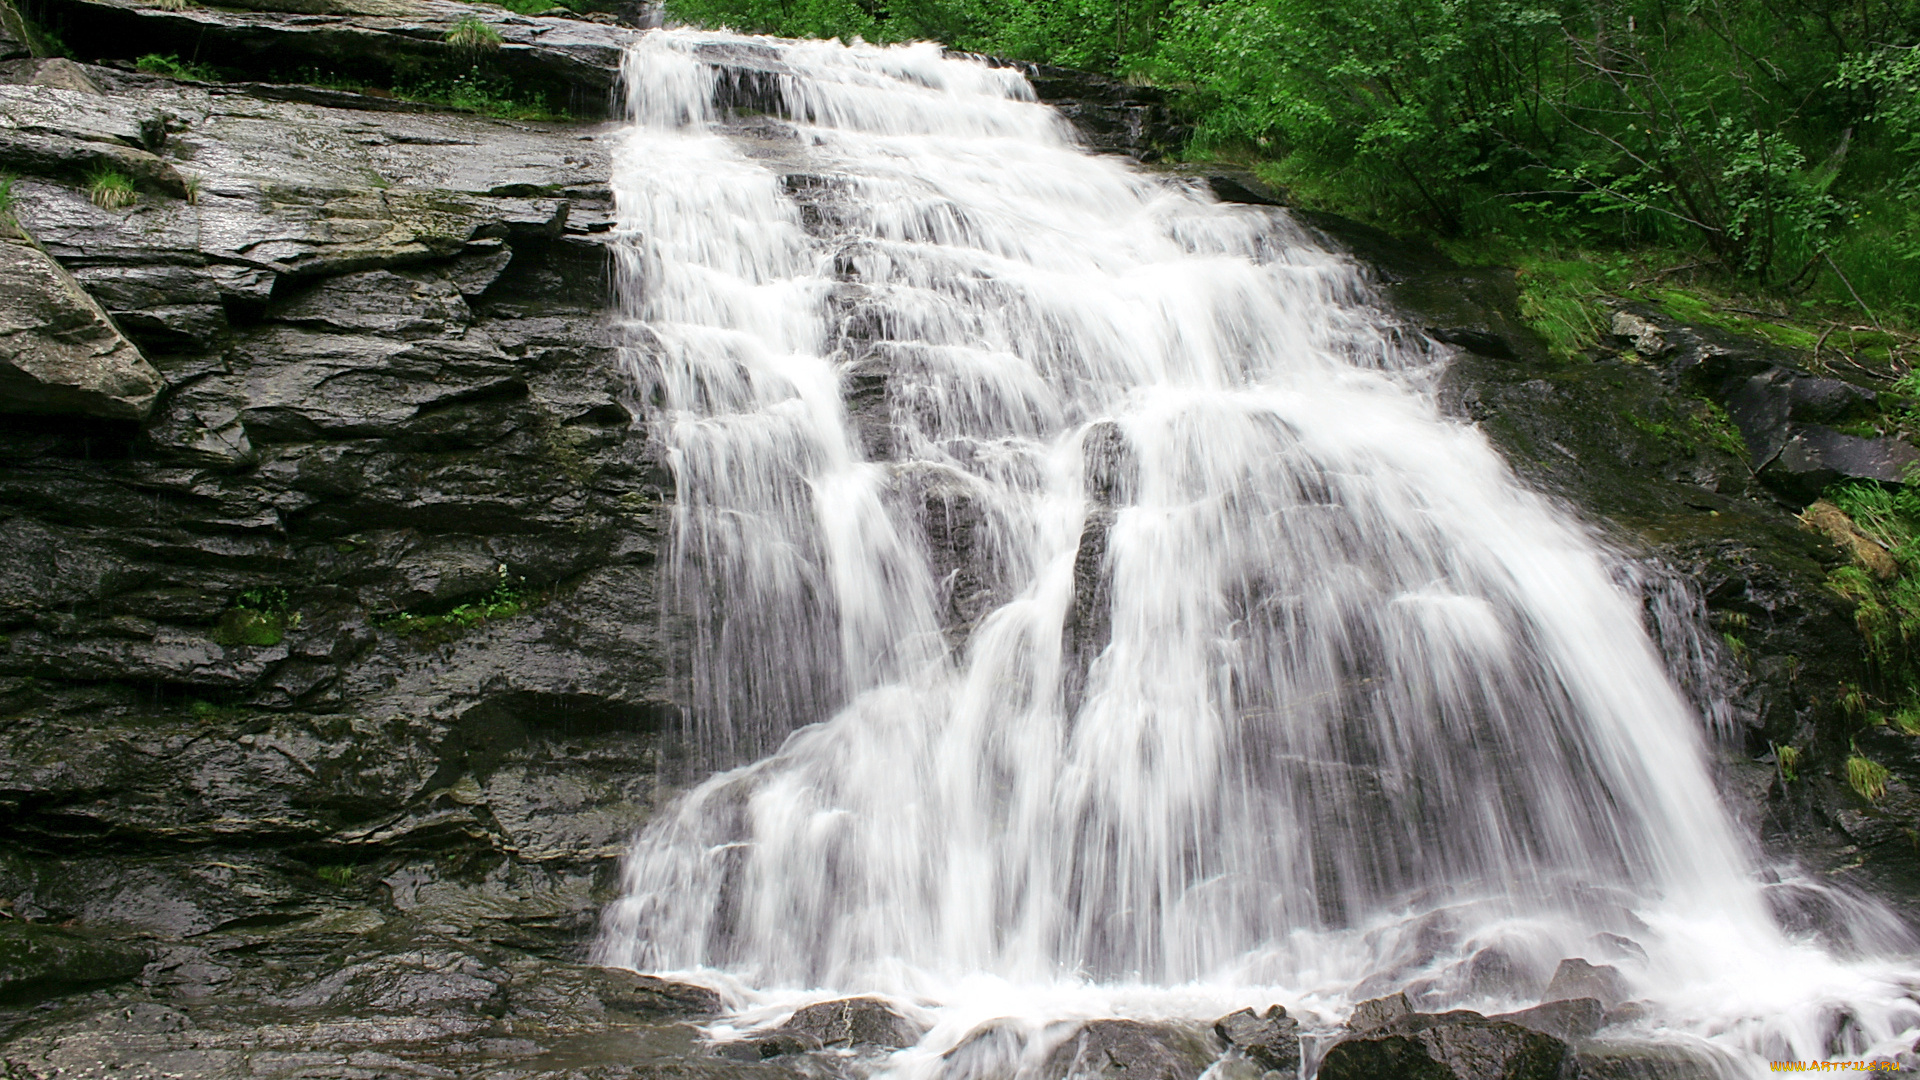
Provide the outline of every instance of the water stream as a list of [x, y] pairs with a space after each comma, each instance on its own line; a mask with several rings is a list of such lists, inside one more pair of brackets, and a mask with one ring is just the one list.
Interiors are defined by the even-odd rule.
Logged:
[[[691, 973], [734, 994], [740, 1028], [826, 996], [881, 992], [934, 1026], [922, 1044], [875, 1067], [927, 1078], [977, 1022], [1107, 1016], [1206, 1018], [1272, 1002], [1330, 1026], [1358, 999], [1411, 987], [1424, 1005], [1500, 1010], [1531, 1005], [1561, 957], [1615, 964], [1652, 1009], [1639, 1034], [1709, 1047], [1733, 1075], [1765, 1073], [1765, 1062], [1899, 1049], [1920, 1024], [1913, 964], [1892, 921], [1864, 903], [1847, 907], [1850, 933], [1792, 936], [1775, 921], [1782, 892], [1816, 887], [1776, 878], [1722, 808], [1707, 768], [1709, 733], [1668, 676], [1613, 554], [1514, 477], [1478, 429], [1440, 414], [1430, 388], [1449, 353], [1378, 308], [1360, 271], [1274, 209], [1220, 204], [1191, 185], [1085, 151], [1017, 73], [919, 46], [888, 48], [656, 30], [627, 59], [632, 135], [615, 164], [622, 306], [634, 369], [677, 482], [671, 571], [689, 631], [692, 741], [721, 770], [657, 816], [629, 857], [625, 898], [606, 913], [599, 958], [649, 971]], [[716, 97], [739, 81], [726, 56], [754, 67], [767, 115], [723, 125]]]

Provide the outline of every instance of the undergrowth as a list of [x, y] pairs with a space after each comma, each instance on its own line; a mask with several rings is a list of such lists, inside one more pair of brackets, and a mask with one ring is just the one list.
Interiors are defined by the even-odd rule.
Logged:
[[241, 646], [268, 647], [279, 644], [284, 638], [287, 631], [298, 627], [303, 619], [301, 613], [290, 609], [289, 595], [283, 587], [260, 587], [243, 591], [216, 623], [211, 637], [223, 646]]
[[221, 71], [212, 65], [184, 61], [176, 54], [148, 54], [135, 61], [136, 69], [142, 72], [177, 79], [211, 82], [223, 81]]
[[542, 598], [527, 591], [525, 579], [512, 577], [504, 564], [499, 567], [497, 584], [484, 599], [458, 605], [440, 614], [423, 614], [405, 611], [374, 617], [375, 624], [404, 637], [411, 637], [424, 643], [438, 643], [448, 641], [485, 622], [510, 618], [537, 604]]
[[[1909, 472], [1909, 483], [1891, 488], [1862, 480], [1836, 484], [1826, 491], [1825, 499], [1846, 514], [1859, 533], [1891, 555], [1895, 569], [1876, 574], [1860, 559], [1832, 570], [1827, 585], [1839, 596], [1854, 605], [1854, 622], [1865, 643], [1875, 685], [1871, 687], [1841, 686], [1836, 698], [1843, 711], [1863, 726], [1882, 726], [1906, 736], [1920, 736], [1920, 589], [1920, 492], [1913, 483], [1920, 477]], [[1848, 785], [1871, 802], [1884, 796], [1888, 771], [1856, 750], [1846, 760]]]

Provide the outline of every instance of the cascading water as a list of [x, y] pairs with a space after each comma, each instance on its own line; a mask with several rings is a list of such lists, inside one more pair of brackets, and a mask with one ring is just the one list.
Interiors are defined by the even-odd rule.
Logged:
[[[879, 991], [931, 1008], [933, 1032], [888, 1067], [928, 1076], [973, 1023], [999, 1016], [1196, 1016], [1275, 1001], [1331, 1021], [1356, 999], [1412, 985], [1429, 1005], [1522, 1006], [1562, 956], [1614, 963], [1655, 1007], [1648, 1034], [1713, 1042], [1734, 1067], [1886, 1049], [1912, 1037], [1920, 1015], [1890, 921], [1861, 905], [1849, 960], [1776, 927], [1752, 855], [1715, 797], [1701, 724], [1673, 687], [1603, 549], [1516, 481], [1476, 429], [1441, 417], [1427, 387], [1445, 352], [1377, 310], [1359, 273], [1272, 209], [1224, 206], [1180, 184], [1083, 151], [1016, 72], [914, 46], [884, 49], [670, 31], [647, 34], [627, 58], [634, 132], [616, 164], [623, 313], [678, 489], [672, 566], [692, 629], [693, 736], [708, 760], [736, 766], [695, 788], [639, 837], [598, 947], [602, 961], [723, 980], [770, 1016], [808, 996]], [[719, 130], [715, 99], [730, 88], [786, 119]]]

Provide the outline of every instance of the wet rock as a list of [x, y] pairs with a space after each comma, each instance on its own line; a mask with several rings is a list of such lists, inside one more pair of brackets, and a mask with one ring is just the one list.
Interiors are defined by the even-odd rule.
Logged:
[[9, 0], [0, 0], [0, 61], [34, 57], [36, 51], [33, 46], [30, 33], [19, 13]]
[[10, 920], [0, 923], [0, 1003], [29, 1003], [82, 988], [128, 979], [138, 975], [149, 961], [150, 953], [136, 945], [97, 936], [88, 936], [50, 927]]
[[0, 229], [14, 235], [0, 237], [0, 411], [76, 415], [116, 420], [140, 420], [149, 413], [163, 385], [161, 377], [74, 278], [45, 253], [4, 222]]
[[1415, 1012], [1406, 994], [1402, 992], [1383, 997], [1359, 1002], [1355, 1007], [1347, 1022], [1348, 1030], [1358, 1033], [1363, 1033], [1387, 1025], [1411, 1015]]
[[1582, 1047], [1574, 1057], [1572, 1075], [1577, 1080], [1714, 1080], [1737, 1072], [1739, 1066], [1734, 1062], [1712, 1056], [1697, 1048], [1653, 1043], [1634, 1042], [1591, 1044]]
[[87, 94], [99, 95], [103, 92], [86, 73], [84, 68], [70, 60], [58, 57], [17, 59], [0, 62], [0, 83], [41, 86]]
[[1490, 946], [1477, 951], [1467, 960], [1465, 976], [1465, 992], [1480, 997], [1524, 999], [1536, 998], [1545, 984], [1542, 974], [1524, 958], [1498, 946]]
[[1092, 1021], [1082, 1024], [1054, 1048], [1039, 1069], [1040, 1080], [1195, 1080], [1217, 1055], [1217, 1049], [1205, 1033], [1183, 1027], [1118, 1019]]
[[1657, 359], [1669, 353], [1673, 347], [1666, 339], [1662, 330], [1658, 325], [1641, 315], [1629, 310], [1619, 310], [1613, 314], [1609, 328], [1615, 338], [1634, 349], [1642, 358]]
[[444, 0], [413, 0], [407, 3], [324, 3], [252, 4], [253, 10], [191, 6], [176, 10], [148, 7], [125, 0], [52, 0], [43, 16], [62, 27], [66, 45], [83, 56], [132, 59], [151, 52], [219, 56], [223, 66], [270, 82], [304, 66], [348, 72], [383, 83], [408, 70], [443, 68], [447, 60], [446, 35], [461, 17], [484, 20], [502, 40], [488, 61], [519, 86], [544, 91], [554, 105], [589, 115], [605, 113], [623, 49], [635, 33], [625, 28], [576, 17], [523, 16]]
[[1183, 147], [1191, 131], [1169, 108], [1164, 93], [1156, 88], [1132, 86], [1097, 74], [1030, 62], [995, 60], [1019, 69], [1026, 75], [1040, 101], [1054, 106], [1078, 131], [1088, 147], [1097, 151], [1127, 154], [1143, 161], [1154, 161]]
[[1322, 1080], [1468, 1080], [1561, 1080], [1569, 1049], [1560, 1039], [1519, 1025], [1460, 1010], [1439, 1015], [1413, 1014], [1353, 1035], [1335, 1044], [1322, 1058], [1317, 1076]]
[[1298, 1069], [1300, 1061], [1300, 1039], [1298, 1022], [1287, 1015], [1285, 1007], [1274, 1005], [1259, 1015], [1250, 1008], [1240, 1010], [1216, 1021], [1214, 1025], [1214, 1033], [1230, 1046], [1267, 1069], [1288, 1072]]
[[1008, 1080], [1016, 1075], [1027, 1043], [1026, 1033], [1020, 1025], [1010, 1020], [993, 1020], [976, 1027], [952, 1049], [941, 1056], [946, 1080]]
[[1920, 462], [1920, 450], [1896, 437], [1864, 437], [1845, 434], [1819, 424], [1796, 428], [1769, 462], [1760, 471], [1762, 478], [1780, 490], [1802, 500], [1811, 500], [1827, 487], [1842, 480], [1857, 479], [1891, 484], [1901, 482], [1909, 468]]
[[1570, 1041], [1587, 1038], [1609, 1021], [1605, 1005], [1595, 998], [1573, 998], [1553, 1001], [1524, 1010], [1494, 1016], [1489, 1019], [1509, 1022]]
[[1555, 1002], [1586, 998], [1597, 999], [1603, 1008], [1611, 1008], [1627, 1000], [1631, 994], [1624, 979], [1616, 968], [1609, 965], [1594, 965], [1579, 958], [1568, 958], [1561, 961], [1542, 996], [1543, 1002]]
[[915, 1045], [925, 1030], [881, 999], [862, 997], [818, 1003], [803, 1007], [770, 1035], [769, 1039], [795, 1039], [813, 1042], [822, 1047], [873, 1047], [899, 1049]]

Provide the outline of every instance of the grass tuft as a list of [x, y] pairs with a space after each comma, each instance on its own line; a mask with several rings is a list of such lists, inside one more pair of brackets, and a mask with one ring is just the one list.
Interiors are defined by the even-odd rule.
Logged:
[[88, 185], [90, 199], [95, 205], [108, 210], [115, 210], [131, 204], [136, 201], [138, 193], [132, 178], [110, 166], [101, 166], [89, 174]]
[[1848, 785], [1859, 795], [1870, 802], [1876, 802], [1886, 795], [1886, 786], [1891, 774], [1886, 767], [1855, 752], [1847, 759], [1845, 767]]
[[498, 49], [502, 43], [502, 37], [494, 27], [475, 16], [469, 15], [461, 17], [445, 35], [445, 41], [456, 48], [471, 52], [479, 52], [483, 50]]

